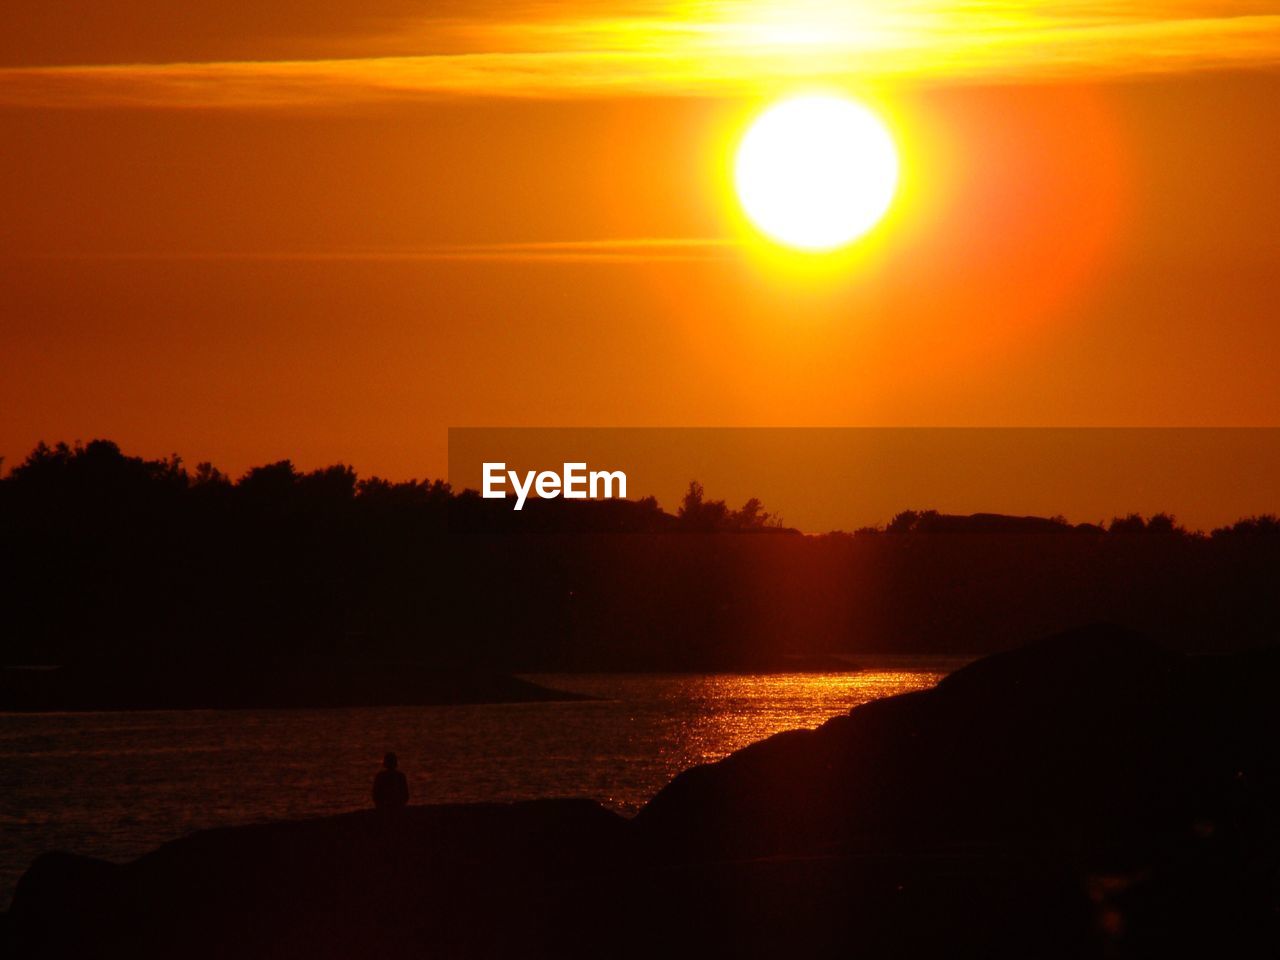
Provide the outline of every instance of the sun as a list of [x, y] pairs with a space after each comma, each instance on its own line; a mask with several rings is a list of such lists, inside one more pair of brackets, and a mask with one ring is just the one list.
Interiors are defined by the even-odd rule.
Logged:
[[758, 229], [779, 243], [804, 251], [830, 251], [850, 243], [870, 230], [886, 214], [897, 189], [900, 168], [896, 146], [885, 124], [868, 108], [850, 99], [831, 95], [804, 95], [781, 101], [763, 112], [748, 129], [737, 151], [734, 169], [735, 190], [747, 216]]

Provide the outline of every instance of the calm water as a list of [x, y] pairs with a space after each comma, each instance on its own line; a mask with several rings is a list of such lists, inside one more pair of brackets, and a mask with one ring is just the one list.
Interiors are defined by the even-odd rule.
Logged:
[[19, 875], [39, 852], [56, 848], [118, 860], [130, 859], [165, 841], [205, 827], [337, 813], [367, 806], [370, 782], [385, 749], [398, 751], [415, 803], [510, 800], [555, 796], [593, 798], [627, 814], [635, 811], [677, 773], [785, 729], [812, 727], [867, 700], [932, 686], [956, 664], [925, 660], [851, 674], [706, 675], [538, 675], [537, 682], [602, 698], [587, 702], [465, 706], [281, 711], [170, 711], [0, 716], [0, 904], [7, 903]]

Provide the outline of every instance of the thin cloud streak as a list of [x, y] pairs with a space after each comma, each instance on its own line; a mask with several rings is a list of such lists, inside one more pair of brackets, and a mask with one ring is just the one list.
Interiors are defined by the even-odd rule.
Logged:
[[624, 263], [689, 262], [725, 259], [742, 246], [741, 241], [717, 238], [618, 238], [473, 244], [447, 244], [411, 249], [369, 249], [293, 251], [165, 251], [61, 253], [31, 255], [29, 259], [146, 262], [157, 261], [208, 262], [468, 262]]
[[686, 16], [551, 22], [481, 23], [462, 29], [475, 49], [459, 53], [326, 59], [6, 68], [0, 71], [0, 105], [15, 107], [101, 107], [270, 109], [473, 96], [570, 99], [615, 96], [733, 96], [769, 93], [786, 84], [958, 80], [981, 82], [1039, 82], [1090, 77], [1117, 77], [1280, 65], [1280, 15], [1154, 17], [1137, 15], [1152, 4], [1067, 4], [1076, 15], [1028, 15], [1005, 2], [959, 6], [926, 2], [849, 8], [821, 3], [720, 3], [688, 5]]

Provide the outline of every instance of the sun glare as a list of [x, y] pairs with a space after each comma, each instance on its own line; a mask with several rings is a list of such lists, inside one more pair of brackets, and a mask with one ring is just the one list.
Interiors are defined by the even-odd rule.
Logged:
[[747, 216], [758, 229], [777, 242], [804, 251], [822, 252], [842, 247], [868, 232], [887, 212], [896, 191], [899, 173], [898, 154], [892, 137], [883, 122], [865, 106], [840, 96], [808, 95], [781, 101], [760, 115], [745, 134], [736, 154], [734, 178], [737, 195]]

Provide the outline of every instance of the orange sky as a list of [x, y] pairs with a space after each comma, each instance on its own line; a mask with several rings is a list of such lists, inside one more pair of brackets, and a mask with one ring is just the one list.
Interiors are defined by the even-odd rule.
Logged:
[[[447, 427], [465, 425], [1280, 425], [1277, 214], [1280, 210], [1280, 27], [1263, 4], [1186, 2], [1033, 4], [975, 3], [430, 4], [406, 2], [273, 4], [118, 2], [77, 9], [20, 0], [0, 12], [0, 453], [13, 463], [38, 441], [110, 436], [132, 452], [213, 460], [232, 472], [287, 455], [305, 467], [341, 460], [392, 478], [445, 473]], [[903, 197], [890, 216], [853, 254], [815, 261], [769, 251], [751, 236], [727, 191], [728, 158], [747, 120], [774, 95], [817, 84], [865, 96], [887, 119], [903, 151]]]

